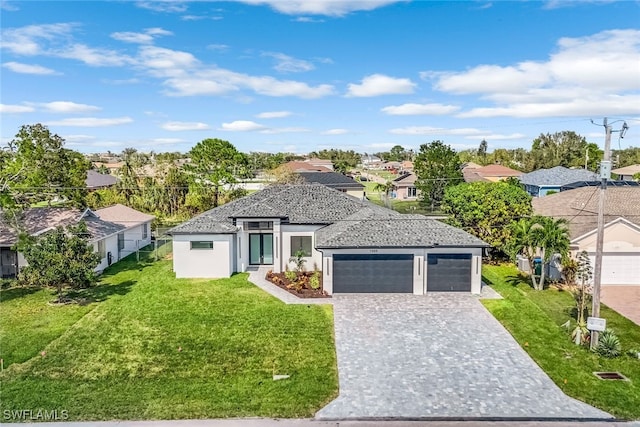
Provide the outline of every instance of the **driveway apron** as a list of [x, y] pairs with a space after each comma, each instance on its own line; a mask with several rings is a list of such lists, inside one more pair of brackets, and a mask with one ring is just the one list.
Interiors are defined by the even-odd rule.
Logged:
[[407, 418], [449, 418], [565, 419], [612, 418], [608, 414], [565, 395], [521, 348], [506, 330], [480, 303], [476, 297], [466, 294], [441, 293], [424, 296], [392, 294], [334, 295], [335, 336], [338, 362], [340, 396], [316, 414], [316, 419]]

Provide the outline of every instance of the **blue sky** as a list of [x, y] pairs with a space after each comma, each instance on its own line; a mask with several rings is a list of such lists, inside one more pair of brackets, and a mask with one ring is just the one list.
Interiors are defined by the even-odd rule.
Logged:
[[339, 148], [371, 153], [399, 144], [410, 149], [439, 138], [457, 149], [475, 148], [484, 137], [490, 149], [526, 147], [541, 133], [572, 130], [603, 146], [604, 130], [590, 123], [590, 118], [600, 123], [604, 116], [626, 120], [631, 128], [622, 142], [614, 138], [613, 147], [640, 146], [640, 3], [635, 1], [445, 2], [374, 0], [348, 1], [289, 1], [251, 0], [222, 2], [182, 1], [2, 1], [1, 141], [9, 141], [22, 124], [43, 123], [67, 140], [67, 147], [84, 152], [120, 151], [126, 147], [159, 151], [186, 151], [204, 138], [224, 138], [243, 151], [291, 151], [301, 153], [324, 148]]

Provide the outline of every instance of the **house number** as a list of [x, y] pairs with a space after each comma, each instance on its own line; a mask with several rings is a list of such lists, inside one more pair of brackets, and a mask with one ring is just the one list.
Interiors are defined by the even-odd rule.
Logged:
[[379, 251], [376, 249], [370, 249], [370, 253], [376, 253]]

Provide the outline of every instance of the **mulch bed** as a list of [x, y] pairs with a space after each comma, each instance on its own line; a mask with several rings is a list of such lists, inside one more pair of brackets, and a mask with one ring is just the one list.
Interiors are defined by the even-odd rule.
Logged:
[[319, 274], [320, 287], [317, 289], [312, 289], [309, 285], [309, 280], [315, 272], [302, 272], [300, 277], [295, 280], [300, 280], [303, 284], [302, 288], [295, 289], [295, 281], [289, 280], [284, 273], [277, 273], [269, 272], [266, 276], [266, 280], [294, 295], [301, 298], [330, 298], [332, 297], [322, 290], [322, 273]]

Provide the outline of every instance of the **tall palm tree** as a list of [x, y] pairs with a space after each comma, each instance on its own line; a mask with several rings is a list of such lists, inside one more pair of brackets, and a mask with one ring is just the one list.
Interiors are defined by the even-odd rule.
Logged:
[[377, 183], [374, 187], [374, 191], [376, 191], [381, 194], [383, 194], [384, 202], [386, 207], [391, 208], [391, 205], [389, 196], [394, 186], [393, 187], [393, 182], [389, 181], [385, 182], [387, 183]]

